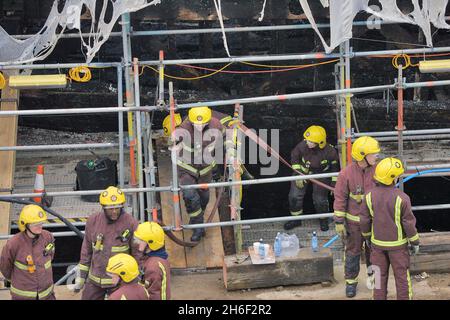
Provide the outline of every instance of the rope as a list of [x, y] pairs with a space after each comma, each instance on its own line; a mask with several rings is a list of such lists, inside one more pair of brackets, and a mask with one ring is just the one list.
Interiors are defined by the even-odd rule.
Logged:
[[89, 68], [85, 66], [80, 66], [72, 68], [69, 71], [69, 78], [74, 81], [79, 82], [86, 82], [90, 81], [92, 76], [91, 72]]
[[[223, 72], [226, 68], [232, 64], [233, 63], [228, 63], [228, 64], [217, 70], [211, 69], [209, 69], [214, 71], [212, 73], [200, 76], [188, 78], [186, 77], [180, 77], [169, 75], [168, 75], [164, 73], [164, 77], [165, 77], [177, 80], [190, 81], [197, 80], [209, 77], [214, 75], [220, 72]], [[148, 65], [144, 65], [139, 75], [143, 75], [142, 74], [145, 68], [148, 68], [159, 74], [159, 70], [156, 69]]]
[[0, 90], [2, 90], [6, 85], [6, 80], [2, 72], [0, 72]]

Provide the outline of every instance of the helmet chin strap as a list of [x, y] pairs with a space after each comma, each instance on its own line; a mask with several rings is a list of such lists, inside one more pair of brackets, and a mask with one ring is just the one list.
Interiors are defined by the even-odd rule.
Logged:
[[124, 212], [124, 208], [122, 207], [120, 210], [120, 212], [116, 220], [112, 220], [106, 212], [106, 209], [103, 209], [104, 213], [104, 214], [106, 217], [108, 221], [108, 224], [112, 224], [116, 222], [120, 217], [123, 213]]
[[26, 227], [26, 231], [30, 232], [34, 237], [33, 239], [38, 239], [40, 235], [41, 234], [37, 234], [33, 232], [32, 232], [27, 223]]

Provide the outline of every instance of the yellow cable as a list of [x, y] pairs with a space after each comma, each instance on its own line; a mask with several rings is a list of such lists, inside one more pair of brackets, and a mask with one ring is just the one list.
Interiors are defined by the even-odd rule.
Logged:
[[77, 67], [71, 68], [69, 71], [69, 78], [77, 82], [86, 82], [90, 81], [92, 76], [91, 72], [89, 68], [85, 66], [79, 66]]
[[6, 80], [3, 74], [0, 71], [0, 90], [2, 90], [6, 85]]
[[[170, 75], [164, 74], [165, 77], [177, 80], [187, 80], [185, 81], [197, 80], [209, 77], [214, 75], [222, 71], [232, 64], [233, 63], [229, 63], [220, 69], [208, 74], [201, 76], [189, 78], [172, 76]], [[157, 73], [159, 73], [160, 72], [156, 69], [148, 65], [144, 65], [139, 75], [143, 74], [144, 68], [148, 68], [152, 70]]]
[[392, 59], [392, 64], [396, 69], [400, 69], [399, 68], [398, 60], [402, 57], [405, 63], [406, 64], [402, 65], [402, 70], [403, 70], [409, 67], [415, 67], [419, 65], [417, 64], [412, 64], [411, 61], [411, 57], [407, 54], [396, 54]]

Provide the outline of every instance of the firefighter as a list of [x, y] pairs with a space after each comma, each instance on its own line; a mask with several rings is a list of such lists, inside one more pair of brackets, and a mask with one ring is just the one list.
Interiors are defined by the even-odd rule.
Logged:
[[[228, 128], [231, 128], [235, 121], [231, 116], [218, 111], [212, 110], [212, 117], [218, 119], [222, 125]], [[172, 129], [170, 121], [171, 116], [169, 115], [164, 118], [162, 125], [165, 136], [169, 138], [172, 133]], [[220, 180], [223, 170], [223, 166], [217, 165], [213, 167], [213, 176], [214, 180]], [[242, 178], [247, 180], [254, 179], [253, 175], [248, 171], [244, 165], [241, 165]], [[180, 113], [175, 113], [174, 117], [175, 121], [175, 128], [179, 126], [184, 121], [190, 121], [187, 119], [182, 120]]]
[[[334, 218], [336, 231], [341, 237], [345, 244], [345, 264], [346, 296], [350, 298], [355, 296], [358, 282], [358, 277], [360, 269], [360, 257], [364, 243], [364, 239], [361, 234], [360, 223], [360, 215], [365, 194], [375, 186], [375, 182], [373, 178], [375, 170], [375, 166], [380, 149], [378, 141], [371, 137], [367, 136], [362, 136], [354, 141], [351, 152], [352, 158], [356, 161], [350, 164], [339, 173], [334, 192]], [[366, 266], [370, 267], [370, 248], [366, 247], [365, 250]]]
[[[212, 171], [216, 163], [217, 151], [222, 151], [227, 129], [221, 124], [219, 120], [213, 117], [211, 109], [207, 107], [196, 107], [190, 109], [188, 115], [188, 119], [181, 124], [174, 132], [174, 138], [177, 143], [176, 148], [179, 179], [181, 185], [202, 184], [212, 182]], [[184, 189], [182, 192], [187, 211], [190, 218], [189, 224], [198, 224], [203, 223], [204, 212], [209, 201], [209, 189]], [[200, 241], [205, 235], [205, 228], [195, 228], [191, 237], [191, 241], [196, 242]], [[231, 151], [232, 141], [225, 141], [225, 148]], [[226, 151], [230, 160], [226, 162], [232, 162], [233, 153]], [[224, 157], [218, 157], [219, 160]], [[182, 155], [178, 154], [182, 151]]]
[[401, 160], [394, 158], [384, 158], [376, 167], [374, 178], [377, 185], [366, 195], [364, 205], [360, 216], [361, 230], [362, 234], [371, 245], [371, 261], [375, 278], [379, 283], [375, 283], [373, 294], [374, 300], [386, 300], [389, 271], [389, 267], [392, 266], [395, 279], [397, 295], [397, 300], [412, 300], [412, 285], [409, 271], [410, 259], [408, 248], [408, 242], [413, 255], [419, 253], [419, 235], [416, 228], [416, 220], [411, 209], [411, 202], [409, 196], [395, 187], [399, 177], [405, 172]]
[[13, 300], [55, 300], [53, 288], [52, 261], [55, 253], [54, 238], [50, 232], [42, 229], [43, 223], [47, 221], [47, 216], [45, 211], [41, 207], [31, 204], [23, 207], [20, 214], [18, 224], [20, 232], [14, 235], [6, 244], [2, 251], [0, 262], [0, 270], [5, 278], [10, 284], [10, 292]]
[[77, 276], [74, 289], [77, 292], [84, 288], [82, 295], [82, 300], [104, 300], [107, 290], [112, 287], [113, 283], [111, 277], [107, 276], [106, 271], [107, 262], [110, 257], [119, 253], [131, 253], [138, 261], [140, 258], [139, 252], [132, 247], [133, 232], [137, 228], [138, 222], [134, 217], [129, 214], [124, 212], [124, 205], [126, 201], [125, 195], [121, 190], [114, 186], [110, 186], [100, 194], [99, 201], [103, 210], [89, 217], [86, 223], [85, 232], [85, 236], [82, 245], [79, 266], [79, 275]]
[[108, 300], [149, 300], [149, 294], [144, 285], [140, 283], [140, 273], [137, 261], [130, 255], [122, 253], [118, 253], [109, 259], [106, 269], [107, 274], [111, 277], [116, 288], [113, 289], [108, 296]]
[[150, 300], [170, 300], [170, 278], [170, 265], [168, 259], [168, 255], [165, 248], [165, 238], [164, 231], [158, 223], [154, 222], [145, 222], [140, 224], [134, 234], [134, 240], [138, 247], [138, 250], [144, 254], [141, 263], [143, 268], [145, 284], [150, 296]]
[[[306, 175], [313, 174], [339, 171], [339, 163], [338, 154], [335, 148], [326, 142], [326, 131], [322, 126], [312, 125], [303, 134], [304, 140], [297, 144], [291, 153], [291, 163], [293, 168]], [[303, 214], [303, 204], [308, 182], [305, 180], [292, 181], [289, 194], [289, 202], [290, 212], [292, 216], [297, 216]], [[328, 190], [313, 183], [313, 202], [316, 212], [321, 213], [329, 212]], [[301, 220], [288, 221], [284, 226], [286, 231], [301, 225]], [[328, 231], [328, 219], [320, 219], [320, 227], [322, 231]], [[335, 186], [336, 176], [331, 179], [323, 179], [325, 183]]]

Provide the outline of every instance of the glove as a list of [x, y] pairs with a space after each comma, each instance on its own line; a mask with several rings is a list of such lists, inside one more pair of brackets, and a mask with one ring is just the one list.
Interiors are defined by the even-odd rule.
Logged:
[[369, 239], [365, 239], [365, 243], [366, 249], [367, 247], [370, 251], [371, 247], [371, 240]]
[[306, 180], [296, 180], [296, 182], [295, 182], [297, 187], [301, 189], [305, 187], [307, 182]]
[[420, 249], [419, 245], [410, 245], [409, 249], [410, 253], [410, 255], [414, 256], [418, 254]]
[[80, 292], [83, 288], [85, 283], [85, 279], [80, 277], [78, 277], [75, 279], [74, 292], [76, 293]]
[[347, 234], [346, 232], [346, 228], [344, 224], [342, 223], [336, 223], [335, 226], [336, 233], [343, 239], [345, 239]]

